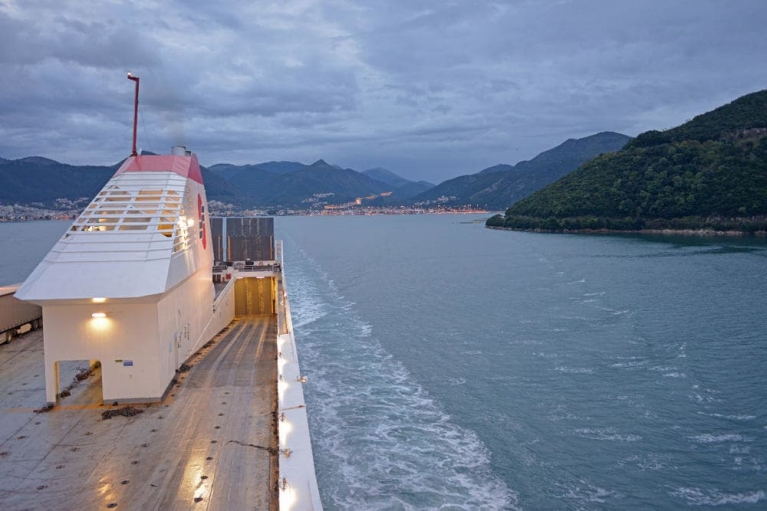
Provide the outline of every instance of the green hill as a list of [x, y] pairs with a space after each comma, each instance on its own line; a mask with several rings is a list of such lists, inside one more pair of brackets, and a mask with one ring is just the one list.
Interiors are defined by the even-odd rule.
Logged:
[[434, 200], [440, 197], [452, 197], [448, 203], [452, 205], [465, 204], [476, 204], [486, 208], [498, 210], [506, 208], [518, 201], [576, 169], [581, 164], [599, 154], [617, 151], [629, 141], [630, 137], [615, 132], [603, 132], [579, 139], [570, 139], [551, 149], [541, 153], [529, 161], [522, 161], [513, 166], [501, 164], [483, 170], [475, 174], [462, 176], [446, 181], [415, 197], [413, 201], [423, 201]]
[[596, 157], [569, 174], [509, 208], [504, 216], [498, 215], [488, 220], [487, 226], [552, 231], [596, 229], [632, 230], [653, 229], [698, 229], [744, 231], [759, 231], [767, 229], [767, 91], [761, 91], [740, 98], [711, 112], [701, 115], [678, 127], [664, 132], [650, 131], [640, 135], [619, 152]]

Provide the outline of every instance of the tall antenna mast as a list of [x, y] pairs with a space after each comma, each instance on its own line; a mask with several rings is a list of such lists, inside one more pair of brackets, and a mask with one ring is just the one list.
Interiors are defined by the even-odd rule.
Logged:
[[139, 77], [134, 76], [129, 72], [127, 74], [127, 78], [135, 82], [135, 89], [134, 112], [133, 129], [132, 156], [137, 156], [137, 123], [138, 109], [139, 87]]

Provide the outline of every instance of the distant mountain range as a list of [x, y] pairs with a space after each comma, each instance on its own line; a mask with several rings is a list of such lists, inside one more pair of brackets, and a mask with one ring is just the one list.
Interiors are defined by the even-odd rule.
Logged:
[[413, 182], [403, 178], [386, 169], [378, 167], [361, 172], [365, 175], [373, 179], [394, 187], [391, 199], [402, 200], [409, 199], [435, 187], [435, 185], [426, 181]]
[[35, 156], [14, 160], [0, 160], [0, 204], [31, 204], [35, 203], [56, 208], [56, 199], [73, 201], [86, 198], [90, 200], [117, 170], [118, 166], [72, 166], [49, 159]]
[[291, 161], [270, 162], [241, 166], [222, 164], [211, 166], [208, 170], [236, 186], [242, 196], [240, 201], [256, 206], [303, 208], [320, 203], [341, 204], [353, 201], [357, 198], [371, 196], [391, 192], [390, 196], [405, 199], [435, 186], [425, 182], [414, 182], [403, 178], [385, 169], [379, 168], [361, 172], [329, 164], [323, 160], [319, 160], [309, 165]]
[[[309, 165], [290, 161], [268, 162], [251, 165], [218, 164], [202, 169], [208, 198], [242, 207], [265, 207], [308, 208], [320, 204], [340, 204], [353, 201], [357, 198], [385, 194], [398, 200], [409, 198], [434, 186], [424, 181], [415, 182], [403, 178], [385, 169], [373, 169], [361, 173], [319, 160]], [[117, 170], [122, 162], [109, 166], [75, 166], [40, 157], [28, 157], [15, 160], [0, 159], [0, 204], [38, 205], [55, 209], [68, 206], [73, 202], [90, 200]]]
[[[363, 205], [433, 204], [458, 205], [472, 204], [495, 209], [502, 209], [576, 168], [582, 162], [596, 155], [617, 150], [630, 139], [624, 135], [605, 132], [581, 139], [568, 141], [527, 161], [514, 165], [500, 164], [471, 175], [462, 176], [437, 185], [424, 181], [410, 181], [384, 168], [374, 168], [359, 172], [319, 160], [309, 165], [290, 161], [273, 161], [248, 165], [216, 164], [202, 170], [209, 199], [233, 205], [237, 208], [317, 209], [329, 205], [346, 204], [363, 197]], [[108, 166], [74, 166], [39, 157], [29, 157], [16, 160], [0, 159], [0, 204], [32, 205], [57, 209], [73, 209], [94, 196], [119, 167], [121, 162]]]
[[520, 162], [513, 166], [502, 164], [487, 168], [475, 174], [462, 176], [447, 181], [413, 198], [416, 201], [436, 200], [440, 197], [452, 197], [446, 204], [473, 204], [490, 209], [501, 210], [506, 208], [535, 191], [571, 172], [583, 163], [600, 154], [614, 152], [622, 148], [631, 138], [622, 134], [611, 132], [603, 132], [585, 138], [568, 140], [556, 147], [540, 154], [531, 160]]
[[631, 230], [654, 229], [701, 229], [754, 232], [767, 230], [767, 90], [746, 95], [671, 130], [643, 132], [619, 152], [595, 158], [568, 175], [522, 200], [507, 210], [505, 216], [496, 216], [488, 221], [488, 226], [552, 231], [594, 229]]

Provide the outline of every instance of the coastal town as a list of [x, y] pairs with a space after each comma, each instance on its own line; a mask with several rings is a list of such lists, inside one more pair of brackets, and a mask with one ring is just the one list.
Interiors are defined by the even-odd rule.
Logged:
[[[474, 205], [447, 206], [444, 202], [431, 201], [430, 205], [421, 203], [408, 206], [370, 206], [354, 203], [334, 205], [310, 203], [306, 209], [282, 208], [268, 208], [246, 209], [212, 199], [209, 203], [211, 214], [215, 216], [235, 217], [246, 216], [339, 216], [358, 215], [362, 216], [385, 215], [408, 215], [462, 213], [467, 214], [489, 214], [492, 212]], [[22, 205], [18, 204], [0, 204], [0, 222], [36, 221], [43, 220], [74, 220], [86, 206], [88, 202], [59, 199], [54, 208], [39, 204]]]

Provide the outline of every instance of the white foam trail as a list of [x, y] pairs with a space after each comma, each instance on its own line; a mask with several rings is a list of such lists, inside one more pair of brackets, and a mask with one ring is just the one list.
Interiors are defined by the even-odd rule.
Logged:
[[754, 415], [741, 414], [727, 415], [716, 413], [712, 413], [698, 412], [699, 415], [705, 415], [713, 417], [722, 418], [732, 420], [752, 420], [757, 417]]
[[[310, 319], [296, 324], [296, 335], [304, 369], [310, 381], [305, 390], [321, 494], [327, 508], [378, 510], [390, 509], [454, 508], [459, 509], [508, 509], [517, 507], [517, 496], [491, 470], [489, 451], [474, 432], [455, 425], [423, 388], [415, 382], [404, 366], [383, 349], [374, 336], [372, 327], [359, 317], [353, 304], [343, 300], [320, 267], [307, 254], [302, 254], [302, 264], [290, 269], [291, 307], [298, 317]], [[463, 385], [465, 380], [456, 379], [446, 382], [451, 385]]]
[[664, 461], [665, 456], [651, 453], [646, 455], [633, 455], [618, 463], [622, 466], [626, 464], [632, 464], [642, 470], [652, 471], [665, 470], [669, 467], [666, 461]]
[[597, 440], [611, 441], [632, 442], [642, 440], [641, 435], [631, 434], [618, 434], [614, 428], [583, 428], [574, 430], [576, 434], [582, 437]]
[[564, 494], [560, 495], [560, 498], [564, 498], [568, 500], [580, 503], [603, 503], [607, 502], [607, 498], [611, 496], [616, 496], [615, 492], [594, 485], [583, 479], [580, 479], [577, 484], [566, 487]]
[[756, 490], [748, 492], [732, 493], [725, 493], [718, 490], [705, 490], [698, 488], [680, 487], [671, 492], [671, 495], [685, 500], [690, 504], [700, 506], [719, 506], [737, 504], [755, 504], [766, 499], [767, 495], [764, 490]]
[[577, 368], [562, 366], [557, 366], [554, 370], [570, 374], [592, 374], [594, 373], [593, 369], [587, 368]]
[[750, 442], [753, 440], [740, 434], [729, 433], [731, 434], [722, 434], [718, 435], [708, 434], [704, 434], [688, 437], [692, 440], [698, 443], [710, 443], [733, 442]]
[[610, 365], [610, 367], [617, 368], [627, 368], [631, 369], [640, 368], [646, 365], [649, 362], [646, 360], [637, 360], [639, 361], [619, 362]]

